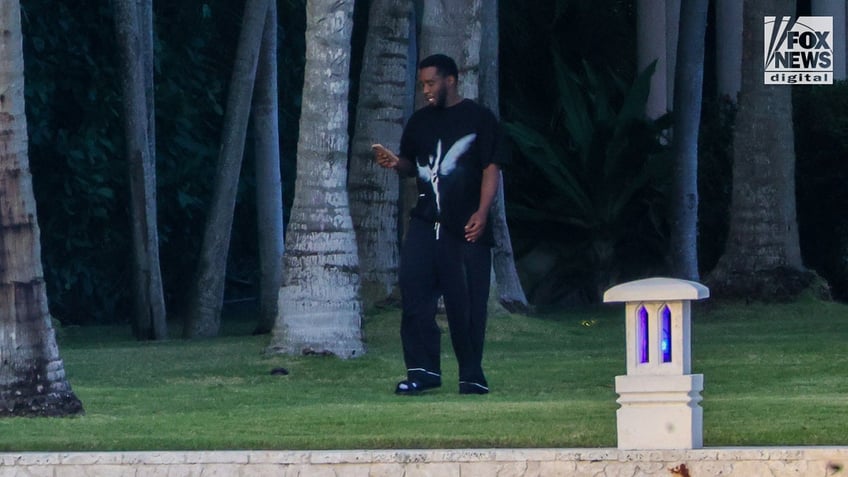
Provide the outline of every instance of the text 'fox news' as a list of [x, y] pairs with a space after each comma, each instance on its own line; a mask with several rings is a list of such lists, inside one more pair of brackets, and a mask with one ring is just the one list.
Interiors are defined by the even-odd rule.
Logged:
[[764, 21], [764, 84], [832, 84], [834, 55], [833, 46], [833, 18], [828, 16], [813, 16], [787, 17], [765, 16]]

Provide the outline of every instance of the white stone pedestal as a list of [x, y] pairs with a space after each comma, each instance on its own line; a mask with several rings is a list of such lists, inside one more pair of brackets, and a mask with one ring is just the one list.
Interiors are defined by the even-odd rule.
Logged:
[[703, 374], [694, 375], [616, 376], [616, 391], [620, 396], [617, 401], [621, 406], [617, 411], [617, 441], [619, 449], [693, 449], [703, 447], [702, 432], [703, 411], [699, 404], [702, 399], [700, 394], [703, 389]]

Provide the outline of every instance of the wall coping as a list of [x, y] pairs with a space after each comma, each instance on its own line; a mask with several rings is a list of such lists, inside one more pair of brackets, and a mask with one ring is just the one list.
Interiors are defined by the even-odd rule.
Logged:
[[243, 475], [274, 475], [285, 469], [285, 475], [310, 475], [319, 471], [328, 475], [381, 476], [398, 475], [399, 471], [412, 473], [406, 475], [464, 475], [535, 476], [562, 475], [591, 476], [634, 475], [646, 476], [703, 475], [743, 476], [759, 475], [786, 476], [847, 475], [848, 447], [839, 446], [793, 447], [721, 447], [686, 450], [623, 450], [612, 448], [484, 449], [323, 450], [266, 450], [111, 452], [0, 452], [0, 475], [38, 475], [91, 476], [123, 474], [140, 475]]

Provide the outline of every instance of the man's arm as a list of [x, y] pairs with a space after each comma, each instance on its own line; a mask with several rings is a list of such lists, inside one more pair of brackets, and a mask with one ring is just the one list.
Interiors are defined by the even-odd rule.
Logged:
[[496, 193], [498, 188], [500, 176], [500, 169], [497, 164], [491, 163], [483, 171], [483, 175], [481, 187], [480, 205], [478, 209], [470, 218], [465, 227], [465, 237], [468, 242], [476, 242], [484, 232], [488, 219], [488, 215]]
[[380, 144], [375, 144], [371, 146], [374, 153], [377, 164], [385, 168], [395, 169], [404, 176], [412, 175], [414, 168], [412, 161], [402, 157], [398, 156], [385, 147]]

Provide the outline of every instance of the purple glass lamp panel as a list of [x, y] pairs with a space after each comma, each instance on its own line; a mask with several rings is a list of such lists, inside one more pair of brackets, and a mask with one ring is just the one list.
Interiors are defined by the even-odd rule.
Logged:
[[662, 362], [666, 363], [671, 362], [672, 358], [671, 322], [671, 313], [668, 306], [663, 306], [660, 312], [661, 328], [661, 341], [660, 346], [661, 348]]
[[637, 355], [638, 363], [645, 363], [649, 362], [649, 338], [648, 313], [644, 306], [640, 306], [637, 311]]

